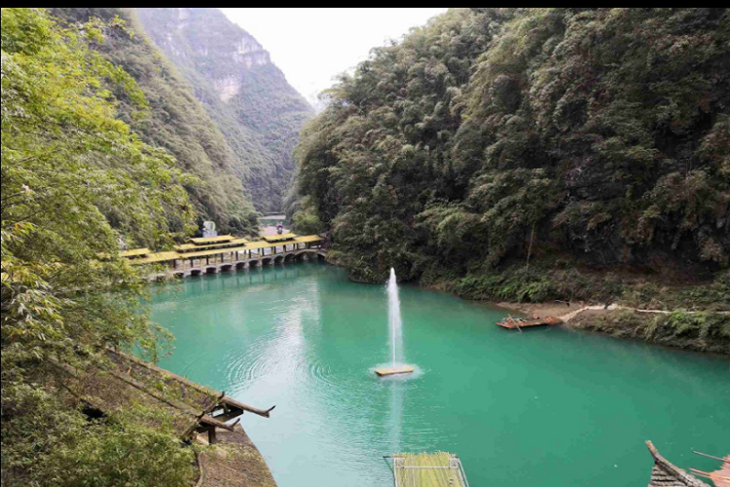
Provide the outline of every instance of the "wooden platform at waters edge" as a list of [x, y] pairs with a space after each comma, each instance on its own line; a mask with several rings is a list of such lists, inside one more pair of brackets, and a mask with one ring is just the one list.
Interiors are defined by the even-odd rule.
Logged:
[[461, 462], [456, 455], [441, 452], [431, 454], [427, 453], [421, 454], [400, 454], [392, 457], [395, 487], [469, 487]]
[[396, 375], [408, 374], [413, 373], [415, 369], [412, 367], [403, 365], [405, 366], [395, 366], [390, 368], [378, 369], [374, 371], [378, 376], [382, 377]]
[[519, 329], [544, 326], [553, 326], [562, 324], [563, 320], [556, 317], [538, 317], [530, 319], [522, 319], [510, 317], [497, 323], [498, 326], [508, 329]]

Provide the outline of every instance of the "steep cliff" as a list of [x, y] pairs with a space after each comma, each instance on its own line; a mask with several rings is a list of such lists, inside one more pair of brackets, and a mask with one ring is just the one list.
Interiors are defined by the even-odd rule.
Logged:
[[263, 213], [282, 211], [282, 202], [291, 184], [295, 165], [291, 156], [302, 126], [313, 114], [313, 110], [304, 99], [287, 81], [281, 70], [272, 63], [269, 54], [254, 37], [230, 21], [217, 9], [156, 8], [137, 10], [140, 19], [151, 39], [179, 69], [193, 86], [195, 95], [218, 125], [238, 158], [241, 174], [256, 206]]
[[120, 111], [123, 118], [147, 143], [167, 150], [174, 155], [180, 168], [198, 178], [200, 182], [187, 188], [201, 220], [215, 220], [222, 229], [245, 233], [254, 232], [257, 227], [256, 213], [245, 193], [243, 181], [246, 173], [237, 156], [206, 111], [193, 95], [191, 88], [174, 66], [160, 55], [152, 43], [148, 41], [133, 11], [119, 8], [60, 8], [48, 10], [62, 23], [86, 22], [95, 17], [109, 22], [118, 16], [126, 25], [107, 30], [104, 42], [96, 47], [107, 59], [133, 76], [139, 84], [149, 104], [147, 112], [140, 117], [122, 95], [120, 95]]

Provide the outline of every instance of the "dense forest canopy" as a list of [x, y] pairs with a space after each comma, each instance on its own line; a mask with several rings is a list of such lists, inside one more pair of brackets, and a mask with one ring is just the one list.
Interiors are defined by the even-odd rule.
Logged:
[[726, 269], [730, 260], [730, 16], [725, 8], [687, 9], [487, 9], [453, 10], [391, 45], [374, 50], [373, 56], [330, 90], [331, 105], [306, 128], [296, 153], [300, 167], [297, 184], [300, 198], [294, 218], [300, 231], [330, 230], [337, 257], [358, 279], [379, 280], [392, 265], [407, 279], [418, 279], [443, 271], [455, 275], [489, 272], [513, 262], [547, 261], [554, 255], [601, 265], [646, 263], [650, 266], [696, 264], [711, 270]]
[[313, 116], [313, 110], [302, 96], [288, 83], [284, 74], [271, 60], [268, 52], [249, 34], [231, 21], [217, 8], [141, 8], [136, 10], [148, 34], [159, 48], [180, 70], [192, 86], [195, 94], [219, 128], [237, 158], [237, 169], [257, 210], [267, 214], [281, 212], [283, 201], [291, 185], [295, 167], [292, 152], [303, 124]]
[[97, 359], [97, 352], [107, 347], [147, 351], [154, 356], [165, 333], [149, 323], [140, 298], [145, 297], [146, 284], [124, 259], [118, 257], [121, 242], [142, 246], [165, 246], [194, 229], [195, 213], [186, 190], [197, 186], [194, 178], [181, 172], [170, 153], [145, 142], [124, 119], [139, 121], [151, 107], [133, 77], [98, 53], [107, 42], [102, 33], [126, 28], [118, 19], [61, 27], [42, 9], [2, 9], [2, 96], [1, 261], [2, 485], [32, 487], [178, 487], [192, 482], [194, 458], [165, 427], [152, 429], [133, 418], [155, 413], [130, 411], [95, 421], [83, 414], [81, 405], [64, 401], [53, 379], [56, 360], [78, 366]]

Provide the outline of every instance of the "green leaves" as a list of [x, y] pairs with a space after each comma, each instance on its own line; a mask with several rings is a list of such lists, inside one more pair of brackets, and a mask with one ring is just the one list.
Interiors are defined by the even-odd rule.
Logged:
[[[3, 434], [23, 440], [10, 443], [3, 436], [2, 468], [10, 485], [22, 485], [32, 487], [177, 487], [193, 483], [194, 451], [185, 447], [165, 429], [166, 419], [156, 412], [138, 408], [119, 413], [104, 421], [91, 421], [78, 410], [70, 409], [55, 396], [31, 386], [19, 386], [6, 398], [3, 390], [4, 406], [12, 405], [12, 414], [17, 417], [24, 412], [29, 418], [3, 425]], [[154, 428], [145, 426], [141, 418], [149, 418], [149, 423], [159, 425]], [[11, 411], [9, 407], [3, 410], [3, 415]]]
[[402, 43], [377, 49], [370, 60], [331, 90], [332, 104], [308, 128], [298, 149], [300, 193], [309, 197], [323, 223], [333, 231], [334, 248], [366, 258], [355, 265], [380, 276], [391, 263], [408, 259], [407, 269], [421, 268], [416, 262], [430, 261], [435, 267], [480, 268], [527, 261], [530, 254], [568, 253], [592, 264], [631, 264], [648, 253], [701, 263], [716, 271], [730, 263], [730, 240], [726, 237], [730, 216], [730, 126], [725, 112], [730, 100], [728, 11], [724, 9], [456, 9], [405, 37]]
[[[2, 9], [2, 177], [1, 181], [2, 261], [1, 303], [3, 484], [7, 467], [13, 473], [11, 485], [52, 486], [177, 486], [190, 477], [190, 457], [168, 434], [143, 430], [124, 421], [89, 425], [73, 406], [54, 399], [54, 385], [48, 364], [50, 357], [77, 361], [92, 356], [105, 347], [143, 350], [154, 356], [167, 334], [150, 323], [142, 303], [147, 287], [143, 277], [118, 255], [122, 244], [158, 247], [170, 244], [175, 233], [187, 234], [195, 220], [183, 186], [192, 180], [178, 169], [169, 153], [145, 144], [118, 116], [118, 100], [111, 93], [127, 93], [129, 99], [141, 101], [141, 92], [129, 75], [102, 58], [88, 43], [102, 41], [100, 34], [107, 27], [98, 21], [72, 28], [60, 28], [40, 9]], [[124, 463], [136, 455], [138, 464]]]

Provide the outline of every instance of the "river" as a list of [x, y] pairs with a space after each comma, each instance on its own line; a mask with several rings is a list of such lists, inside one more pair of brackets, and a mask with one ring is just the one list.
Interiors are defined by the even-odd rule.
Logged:
[[400, 452], [447, 451], [460, 455], [472, 487], [504, 486], [515, 487], [634, 487], [648, 484], [652, 462], [643, 442], [650, 439], [668, 459], [682, 466], [710, 470], [718, 465], [692, 454], [693, 449], [722, 456], [730, 453], [730, 361], [557, 328], [510, 332], [494, 326], [504, 312], [410, 285], [400, 288], [406, 363], [418, 365], [417, 374], [407, 379], [379, 380], [371, 370], [390, 360], [386, 287], [351, 283], [342, 269], [319, 263], [299, 263], [288, 266], [189, 279], [180, 284], [159, 287], [153, 301], [153, 318], [175, 334], [176, 350], [159, 365], [260, 408], [277, 407], [269, 420], [246, 414], [242, 423], [265, 457], [280, 487], [391, 487], [392, 475], [382, 456]]

